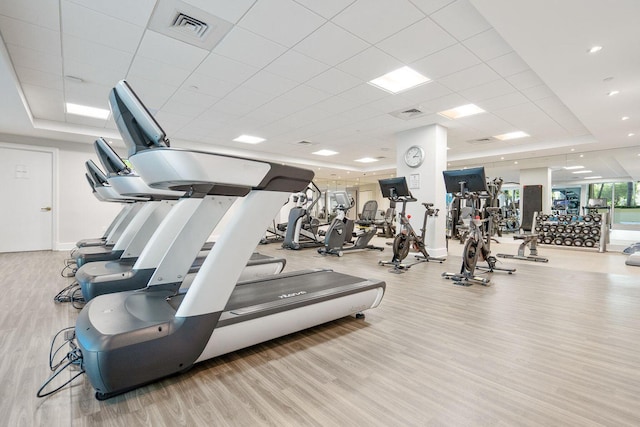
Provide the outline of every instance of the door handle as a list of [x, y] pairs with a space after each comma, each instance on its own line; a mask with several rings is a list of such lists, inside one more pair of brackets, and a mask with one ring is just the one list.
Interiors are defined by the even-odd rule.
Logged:
[[50, 207], [44, 207], [40, 208], [41, 210], [41, 212], [48, 212], [52, 210], [52, 208]]

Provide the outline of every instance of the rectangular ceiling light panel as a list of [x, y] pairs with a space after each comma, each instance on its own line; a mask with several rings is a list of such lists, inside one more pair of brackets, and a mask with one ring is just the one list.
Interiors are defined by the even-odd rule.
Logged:
[[477, 114], [483, 113], [486, 111], [474, 104], [467, 104], [452, 109], [439, 112], [438, 114], [453, 120], [453, 119], [457, 119]]
[[430, 81], [428, 77], [422, 75], [409, 67], [405, 66], [405, 67], [400, 68], [368, 82], [370, 84], [393, 94], [405, 91]]
[[78, 104], [70, 103], [66, 103], [66, 112], [69, 114], [80, 115], [82, 116], [94, 118], [106, 120], [110, 114], [110, 110], [87, 106]]

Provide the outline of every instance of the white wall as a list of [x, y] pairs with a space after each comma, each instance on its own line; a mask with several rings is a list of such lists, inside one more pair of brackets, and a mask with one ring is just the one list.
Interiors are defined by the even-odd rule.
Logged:
[[73, 248], [78, 240], [85, 238], [100, 237], [120, 210], [121, 204], [100, 202], [93, 196], [85, 177], [85, 161], [91, 159], [100, 165], [91, 143], [84, 144], [50, 140], [12, 135], [0, 135], [0, 141], [20, 145], [26, 145], [58, 148], [58, 161], [54, 168], [54, 172], [58, 177], [58, 185], [54, 192], [54, 198], [53, 209], [57, 211], [56, 222], [53, 226], [57, 231], [57, 241], [53, 242], [53, 250], [67, 250]]

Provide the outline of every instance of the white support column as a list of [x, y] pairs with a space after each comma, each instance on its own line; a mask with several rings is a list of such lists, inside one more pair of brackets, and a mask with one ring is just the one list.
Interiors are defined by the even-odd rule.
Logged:
[[[443, 257], [447, 255], [445, 230], [446, 226], [446, 196], [442, 171], [446, 169], [447, 155], [447, 129], [440, 125], [434, 124], [396, 134], [397, 164], [397, 175], [406, 177], [411, 192], [418, 201], [407, 205], [407, 213], [411, 215], [411, 224], [417, 232], [421, 228], [425, 209], [421, 203], [434, 203], [434, 207], [440, 210], [439, 216], [428, 220], [427, 227], [427, 237], [425, 242], [430, 256], [435, 257]], [[404, 161], [404, 155], [407, 149], [414, 145], [423, 148], [425, 155], [425, 160], [419, 167], [413, 168], [406, 165]]]

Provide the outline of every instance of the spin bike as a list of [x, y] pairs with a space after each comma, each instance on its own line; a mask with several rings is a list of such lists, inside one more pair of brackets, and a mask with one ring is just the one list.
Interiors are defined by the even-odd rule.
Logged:
[[[391, 265], [394, 267], [391, 271], [397, 273], [401, 273], [416, 264], [424, 262], [435, 261], [442, 263], [445, 259], [432, 257], [428, 253], [425, 244], [427, 219], [430, 217], [437, 217], [439, 209], [433, 209], [433, 203], [421, 203], [426, 209], [422, 226], [419, 236], [415, 231], [412, 226], [406, 213], [406, 206], [408, 202], [416, 202], [417, 200], [412, 196], [407, 187], [405, 178], [401, 176], [401, 180], [397, 178], [379, 181], [383, 195], [391, 201], [392, 207], [398, 202], [402, 203], [402, 208], [399, 217], [400, 226], [399, 231], [394, 239], [393, 246], [393, 257], [391, 261], [379, 261], [379, 265]], [[415, 255], [415, 261], [410, 263], [401, 262], [408, 256], [409, 252], [412, 247], [422, 255]]]
[[[494, 216], [500, 211], [500, 207], [488, 206], [491, 200], [485, 200], [485, 208], [479, 208], [483, 199], [490, 199], [489, 195], [479, 195], [482, 193], [487, 194], [487, 188], [484, 176], [484, 168], [477, 171], [445, 171], [445, 183], [449, 192], [452, 187], [452, 179], [459, 179], [458, 183], [460, 192], [455, 196], [471, 200], [474, 208], [474, 215], [470, 222], [468, 233], [462, 253], [462, 264], [460, 273], [442, 273], [442, 277], [452, 280], [458, 285], [467, 286], [474, 284], [489, 286], [490, 279], [475, 275], [476, 269], [488, 272], [503, 271], [512, 274], [516, 269], [496, 267], [497, 259], [491, 253], [490, 245], [495, 223]], [[477, 266], [479, 260], [487, 262], [487, 267]], [[474, 191], [470, 192], [467, 186], [468, 182], [472, 182]]]

